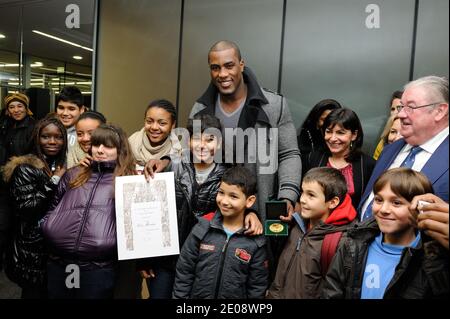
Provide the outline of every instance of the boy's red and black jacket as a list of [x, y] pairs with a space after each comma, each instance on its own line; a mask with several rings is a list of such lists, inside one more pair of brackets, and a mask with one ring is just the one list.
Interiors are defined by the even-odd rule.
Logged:
[[347, 194], [345, 197], [343, 202], [335, 208], [329, 216], [325, 221], [326, 224], [336, 225], [334, 226], [346, 225], [353, 221], [356, 217], [357, 213], [356, 209], [353, 207], [351, 197]]
[[269, 290], [268, 298], [279, 299], [315, 299], [320, 298], [322, 287], [324, 280], [322, 272], [321, 259], [321, 253], [323, 241], [327, 234], [338, 232], [344, 232], [339, 243], [338, 250], [346, 236], [346, 231], [355, 221], [357, 213], [352, 204], [350, 196], [347, 194], [344, 200], [330, 215], [325, 222], [321, 222], [316, 226], [310, 230], [306, 231], [305, 223], [298, 213], [294, 216], [295, 222], [293, 227], [291, 227], [289, 237], [280, 257], [275, 277]]
[[183, 246], [177, 265], [173, 294], [174, 298], [212, 299], [230, 299], [263, 298], [268, 284], [268, 270], [267, 265], [266, 242], [264, 236], [248, 236], [243, 233], [243, 229], [236, 232], [228, 238], [222, 226], [222, 215], [218, 210], [211, 221], [201, 218], [194, 228]]

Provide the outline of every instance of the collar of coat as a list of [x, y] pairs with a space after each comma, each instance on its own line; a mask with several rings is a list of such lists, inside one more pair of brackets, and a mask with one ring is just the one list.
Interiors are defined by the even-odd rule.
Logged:
[[[248, 67], [244, 67], [243, 75], [243, 79], [247, 87], [247, 97], [239, 121], [238, 126], [244, 130], [250, 127], [254, 127], [257, 122], [262, 122], [269, 126], [271, 126], [269, 119], [266, 113], [262, 110], [261, 106], [269, 103], [257, 81], [255, 75]], [[207, 107], [200, 112], [215, 115], [215, 105], [219, 92], [216, 86], [212, 83], [210, 83], [207, 89], [201, 97], [196, 101], [206, 106]]]
[[27, 154], [29, 155], [20, 156], [16, 156], [12, 157], [2, 169], [3, 173], [3, 178], [6, 183], [8, 183], [9, 182], [16, 167], [17, 167], [21, 165], [28, 165], [38, 169], [43, 170], [45, 166], [44, 162], [36, 156], [32, 154]]
[[100, 172], [98, 173], [105, 172], [109, 172], [114, 171], [114, 170], [116, 166], [116, 161], [114, 160], [112, 161], [100, 161], [102, 162], [94, 161], [92, 162], [91, 167], [94, 172]]
[[16, 124], [15, 129], [24, 128], [28, 127], [31, 125], [35, 122], [34, 118], [28, 115], [25, 116], [22, 120], [18, 121], [14, 120], [11, 116], [4, 115], [0, 121], [1, 122], [0, 126], [2, 126], [2, 128], [11, 128], [15, 126]]
[[[357, 223], [350, 227], [347, 232], [349, 237], [353, 238], [356, 240], [360, 240], [369, 244], [380, 234], [380, 229], [374, 217], [373, 217], [361, 223]], [[421, 239], [417, 247], [407, 247], [408, 252], [411, 254], [423, 253], [422, 249], [425, 249], [425, 252], [429, 254], [429, 253], [434, 254], [433, 250], [444, 250], [436, 241], [422, 232], [421, 235]]]

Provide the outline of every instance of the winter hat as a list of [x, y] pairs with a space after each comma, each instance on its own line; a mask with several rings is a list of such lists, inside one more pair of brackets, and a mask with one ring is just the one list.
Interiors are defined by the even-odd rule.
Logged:
[[27, 110], [27, 114], [31, 116], [33, 114], [29, 108], [29, 98], [27, 95], [20, 93], [9, 93], [4, 99], [4, 103], [6, 108], [8, 108], [9, 104], [14, 101], [17, 101], [25, 105], [25, 106]]

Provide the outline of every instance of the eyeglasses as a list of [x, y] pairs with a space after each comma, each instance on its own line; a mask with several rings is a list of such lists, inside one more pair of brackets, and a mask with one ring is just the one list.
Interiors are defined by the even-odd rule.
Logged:
[[444, 103], [446, 102], [434, 102], [436, 103], [425, 104], [427, 105], [415, 106], [416, 107], [408, 106], [398, 105], [397, 104], [396, 109], [398, 113], [404, 108], [406, 113], [412, 113], [413, 111], [413, 110], [417, 109], [434, 105]]

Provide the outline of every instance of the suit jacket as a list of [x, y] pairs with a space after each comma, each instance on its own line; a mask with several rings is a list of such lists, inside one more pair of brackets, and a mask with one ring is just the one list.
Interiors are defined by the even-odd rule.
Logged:
[[[432, 184], [435, 194], [447, 202], [449, 201], [449, 136], [441, 143], [426, 163], [421, 172], [426, 175]], [[383, 172], [387, 170], [406, 143], [404, 139], [401, 139], [389, 145], [385, 146], [377, 162], [358, 207], [359, 217], [363, 213], [361, 210], [364, 203], [367, 199], [372, 191], [375, 181]]]

